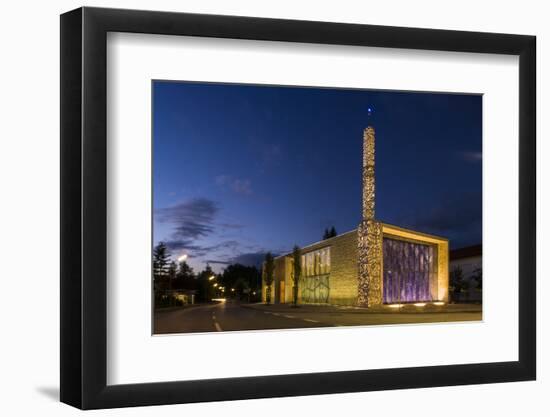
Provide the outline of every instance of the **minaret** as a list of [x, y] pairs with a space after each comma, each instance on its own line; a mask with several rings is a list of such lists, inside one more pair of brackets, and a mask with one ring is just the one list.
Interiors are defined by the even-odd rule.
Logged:
[[375, 214], [375, 131], [372, 126], [368, 126], [363, 133], [363, 157], [362, 180], [362, 217], [363, 221], [370, 220], [374, 220]]
[[[370, 307], [382, 304], [382, 231], [381, 224], [375, 220], [375, 129], [370, 125], [363, 131], [363, 157], [362, 180], [362, 220], [358, 228], [358, 305]], [[369, 107], [369, 116], [372, 111]]]

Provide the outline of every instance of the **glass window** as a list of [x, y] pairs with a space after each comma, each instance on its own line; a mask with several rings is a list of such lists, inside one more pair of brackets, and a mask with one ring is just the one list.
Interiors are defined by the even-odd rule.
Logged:
[[322, 275], [330, 273], [330, 247], [325, 248], [314, 251], [303, 254], [301, 259], [302, 265], [302, 270], [303, 276], [313, 276]]
[[383, 297], [385, 303], [416, 302], [432, 301], [431, 286], [437, 284], [436, 246], [387, 238], [383, 239]]

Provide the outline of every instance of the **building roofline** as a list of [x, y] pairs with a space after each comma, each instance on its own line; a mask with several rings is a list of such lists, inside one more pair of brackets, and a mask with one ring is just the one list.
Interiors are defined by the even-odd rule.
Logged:
[[[354, 229], [343, 233], [342, 233], [330, 238], [324, 239], [321, 240], [307, 245], [299, 248], [301, 249], [299, 250], [303, 250], [316, 245], [323, 243], [332, 241], [335, 239], [354, 232], [356, 233], [357, 232], [357, 228]], [[292, 255], [292, 252], [287, 252], [285, 253], [280, 255], [274, 258], [275, 259], [282, 258], [287, 256]]]
[[443, 240], [448, 242], [449, 240], [448, 238], [432, 234], [427, 233], [412, 229], [406, 228], [388, 223], [380, 221], [380, 222], [383, 226], [387, 226], [392, 228], [406, 232], [408, 232], [422, 236], [429, 238], [440, 240]]

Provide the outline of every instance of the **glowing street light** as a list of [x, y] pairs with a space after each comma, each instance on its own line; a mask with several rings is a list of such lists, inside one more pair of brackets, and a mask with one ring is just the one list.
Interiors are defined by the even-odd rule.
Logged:
[[208, 279], [210, 280], [208, 281], [213, 281], [211, 280], [215, 279], [215, 275], [211, 275]]
[[187, 254], [184, 254], [182, 255], [178, 258], [179, 263], [180, 262], [182, 262], [187, 260], [188, 256]]
[[215, 289], [218, 285], [218, 283], [214, 283], [213, 286]]

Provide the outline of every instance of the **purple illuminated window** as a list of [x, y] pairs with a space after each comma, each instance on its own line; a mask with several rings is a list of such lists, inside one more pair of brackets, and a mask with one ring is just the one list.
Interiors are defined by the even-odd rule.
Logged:
[[431, 288], [436, 285], [436, 250], [434, 246], [410, 242], [396, 239], [384, 238], [383, 243], [383, 303], [390, 303], [433, 301]]

